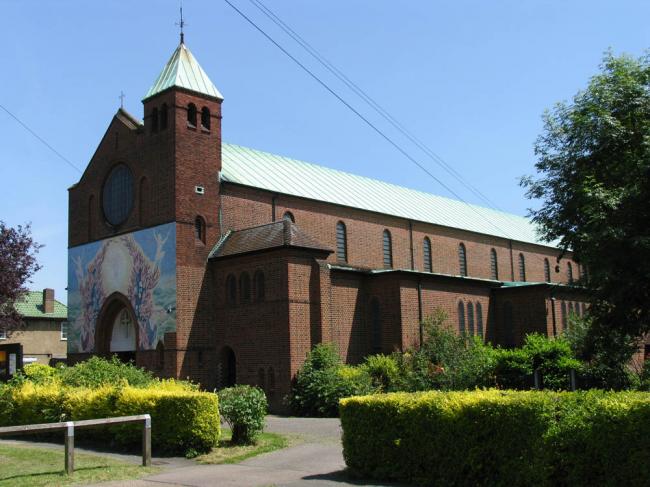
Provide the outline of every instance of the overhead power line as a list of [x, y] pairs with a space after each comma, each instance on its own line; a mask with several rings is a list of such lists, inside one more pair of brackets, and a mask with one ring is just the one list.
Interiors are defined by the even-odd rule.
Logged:
[[296, 64], [326, 90], [392, 146], [457, 199], [465, 204], [480, 217], [501, 233], [509, 238], [511, 238], [508, 232], [502, 229], [473, 206], [466, 201], [451, 188], [432, 173], [400, 145], [391, 138], [362, 114], [326, 83], [322, 80], [300, 61], [276, 41], [252, 20], [232, 3], [228, 0], [224, 0], [227, 4], [269, 41], [279, 49]]
[[478, 189], [470, 183], [454, 168], [410, 131], [365, 91], [355, 83], [338, 68], [323, 56], [310, 44], [260, 0], [249, 0], [253, 5], [295, 41], [323, 66], [363, 100], [374, 110], [410, 141], [420, 149], [462, 185], [491, 208], [501, 211], [491, 200]]
[[18, 123], [32, 135], [48, 148], [54, 153], [61, 159], [74, 169], [80, 173], [82, 173], [81, 169], [80, 169], [68, 159], [59, 152], [27, 125], [15, 115], [4, 106], [0, 104], [0, 108], [3, 110]]

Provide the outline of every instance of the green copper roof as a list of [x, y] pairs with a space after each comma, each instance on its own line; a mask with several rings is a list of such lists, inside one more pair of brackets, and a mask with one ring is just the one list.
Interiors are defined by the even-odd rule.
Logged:
[[541, 241], [532, 222], [526, 218], [498, 211], [360, 176], [236, 145], [223, 143], [222, 148], [222, 180], [284, 194], [322, 201], [428, 223], [545, 246], [554, 246]]
[[206, 95], [220, 99], [224, 99], [220, 93], [188, 49], [182, 42], [174, 52], [158, 77], [145, 96], [145, 100], [173, 86], [183, 88], [201, 94]]
[[55, 300], [54, 303], [54, 313], [45, 313], [43, 310], [43, 291], [30, 291], [25, 294], [22, 300], [16, 302], [15, 307], [18, 312], [24, 317], [29, 318], [56, 319], [67, 319], [67, 307], [63, 304]]

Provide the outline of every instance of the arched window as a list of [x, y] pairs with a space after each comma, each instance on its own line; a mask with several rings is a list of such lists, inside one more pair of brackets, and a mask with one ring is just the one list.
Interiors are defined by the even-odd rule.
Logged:
[[462, 301], [461, 300], [458, 304], [458, 311], [459, 333], [464, 335], [465, 331], [465, 309], [464, 305]]
[[187, 122], [188, 126], [196, 128], [197, 124], [197, 110], [196, 106], [192, 103], [189, 103], [187, 109]]
[[474, 335], [474, 307], [472, 302], [467, 303], [467, 314], [468, 332], [470, 336]]
[[432, 272], [432, 267], [431, 246], [431, 242], [429, 238], [425, 236], [423, 243], [423, 248], [424, 270], [426, 272]]
[[573, 271], [571, 262], [568, 262], [567, 265], [567, 269], [568, 283], [571, 284], [574, 282], [573, 277]]
[[567, 330], [567, 308], [566, 304], [563, 300], [561, 303], [561, 321], [563, 330]]
[[345, 224], [341, 221], [339, 221], [336, 226], [336, 250], [337, 260], [340, 262], [347, 262], [347, 241], [346, 228]]
[[519, 255], [519, 280], [525, 283], [526, 279], [525, 258], [522, 252]]
[[195, 231], [195, 238], [199, 241], [203, 243], [205, 243], [205, 222], [201, 216], [197, 216], [195, 219], [195, 223], [194, 227]]
[[461, 277], [462, 276], [467, 276], [467, 264], [466, 249], [464, 244], [460, 243], [458, 247], [459, 267]]
[[551, 283], [551, 278], [550, 265], [549, 261], [546, 257], [544, 260], [544, 276], [545, 282]]
[[147, 223], [148, 213], [147, 214], [149, 197], [148, 190], [148, 182], [146, 177], [142, 177], [140, 181], [139, 196], [139, 220], [140, 226], [144, 226]]
[[230, 274], [226, 280], [226, 299], [228, 304], [232, 305], [236, 304], [236, 286], [237, 288], [236, 280], [234, 275]]
[[257, 270], [254, 277], [255, 291], [255, 297], [256, 301], [264, 301], [265, 297], [265, 277], [263, 271]]
[[383, 235], [383, 262], [385, 268], [392, 268], [393, 264], [392, 251], [392, 243], [391, 234], [389, 230], [384, 230]]
[[166, 130], [168, 126], [168, 107], [166, 103], [163, 103], [161, 107], [160, 114], [160, 130]]
[[373, 298], [370, 303], [370, 315], [372, 338], [372, 348], [373, 352], [380, 352], [382, 348], [382, 339], [381, 316], [380, 304], [377, 298]]
[[257, 383], [258, 381], [258, 387], [260, 387], [263, 391], [267, 391], [266, 390], [265, 371], [264, 368], [259, 368], [258, 373], [258, 378]]
[[293, 223], [295, 223], [295, 219], [293, 214], [289, 211], [286, 211], [283, 215], [283, 220], [287, 220]]
[[491, 275], [491, 279], [495, 280], [499, 280], [498, 269], [498, 262], [496, 250], [493, 247], [490, 251], [490, 257]]
[[248, 272], [243, 272], [240, 276], [239, 285], [240, 299], [241, 303], [249, 303], [251, 295], [250, 294], [250, 278]]
[[201, 111], [201, 127], [207, 130], [210, 130], [211, 124], [210, 110], [206, 107], [203, 107]]
[[151, 132], [154, 133], [158, 132], [159, 124], [159, 111], [157, 107], [152, 108], [151, 117]]
[[483, 321], [482, 306], [480, 302], [476, 302], [476, 325], [477, 335], [482, 338], [484, 337]]

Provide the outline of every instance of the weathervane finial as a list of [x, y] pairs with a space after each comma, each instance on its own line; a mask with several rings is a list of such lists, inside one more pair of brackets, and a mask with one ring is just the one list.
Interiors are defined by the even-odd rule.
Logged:
[[180, 5], [180, 21], [175, 24], [176, 25], [180, 27], [180, 43], [184, 45], [184, 33], [183, 29], [185, 25], [185, 23], [183, 19], [183, 13], [182, 0], [181, 0]]

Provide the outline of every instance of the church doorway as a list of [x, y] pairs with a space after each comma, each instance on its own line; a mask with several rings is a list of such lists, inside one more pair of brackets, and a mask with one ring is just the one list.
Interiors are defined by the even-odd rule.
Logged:
[[115, 355], [123, 362], [135, 362], [138, 339], [138, 328], [134, 313], [129, 301], [126, 297], [118, 293], [114, 293], [106, 301], [99, 315], [96, 336], [96, 351], [101, 354], [110, 356]]
[[220, 382], [222, 387], [231, 387], [235, 385], [237, 376], [236, 373], [236, 358], [234, 352], [230, 347], [227, 346], [222, 349], [221, 358], [221, 375]]

